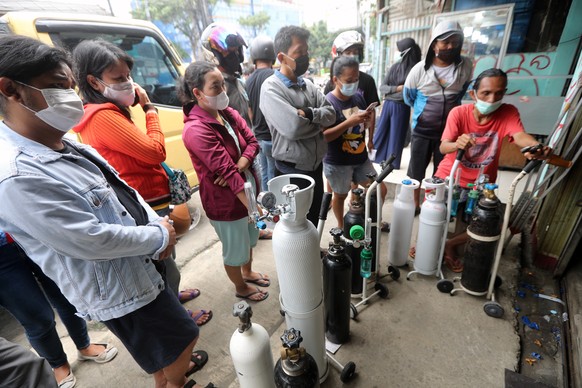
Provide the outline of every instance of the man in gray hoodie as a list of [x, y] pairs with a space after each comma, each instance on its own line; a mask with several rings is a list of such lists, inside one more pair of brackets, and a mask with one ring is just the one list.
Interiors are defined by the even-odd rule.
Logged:
[[272, 135], [272, 155], [275, 160], [276, 175], [296, 173], [307, 175], [315, 180], [313, 200], [307, 218], [316, 226], [323, 193], [322, 160], [328, 147], [324, 140], [322, 130], [334, 124], [336, 117], [334, 109], [315, 85], [302, 77], [309, 67], [308, 45], [309, 31], [298, 26], [284, 26], [277, 32], [274, 42], [277, 58], [282, 67], [263, 82], [260, 97], [260, 108], [263, 113]]

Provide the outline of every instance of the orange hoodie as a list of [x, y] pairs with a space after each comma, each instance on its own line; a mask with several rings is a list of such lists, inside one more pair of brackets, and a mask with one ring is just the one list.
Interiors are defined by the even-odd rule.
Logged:
[[120, 177], [132, 187], [137, 190], [144, 199], [154, 207], [163, 203], [168, 203], [170, 198], [168, 177], [160, 165], [166, 158], [165, 143], [163, 134], [161, 130], [157, 113], [149, 111], [146, 115], [146, 133], [142, 132], [131, 120], [124, 116], [119, 108], [110, 102], [101, 104], [86, 104], [83, 119], [73, 130], [81, 135], [83, 143], [92, 145], [119, 173]]

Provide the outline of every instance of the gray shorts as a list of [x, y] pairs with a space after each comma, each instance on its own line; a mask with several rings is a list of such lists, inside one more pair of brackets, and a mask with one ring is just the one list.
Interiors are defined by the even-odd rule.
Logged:
[[324, 173], [334, 193], [341, 194], [346, 194], [350, 192], [352, 182], [359, 184], [360, 183], [367, 183], [368, 179], [367, 174], [376, 172], [370, 160], [368, 158], [364, 163], [356, 165], [336, 165], [324, 163]]
[[256, 246], [259, 235], [259, 230], [255, 228], [254, 224], [248, 222], [248, 216], [238, 220], [232, 221], [222, 221], [210, 220], [211, 225], [213, 226], [222, 244], [222, 252], [224, 264], [230, 266], [240, 266], [246, 264], [250, 258], [250, 249]]

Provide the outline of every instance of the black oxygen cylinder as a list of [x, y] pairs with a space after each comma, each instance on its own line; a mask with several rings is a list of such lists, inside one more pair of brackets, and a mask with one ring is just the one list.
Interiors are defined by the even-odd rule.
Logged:
[[341, 344], [347, 342], [349, 338], [350, 324], [350, 308], [352, 263], [350, 258], [345, 252], [345, 243], [340, 239], [343, 233], [340, 228], [331, 228], [330, 233], [333, 237], [333, 242], [329, 245], [328, 253], [323, 260], [324, 303], [325, 309], [326, 337], [328, 340], [336, 344]]
[[281, 350], [281, 357], [277, 362], [274, 369], [275, 381], [276, 388], [319, 388], [319, 374], [317, 364], [312, 356], [307, 353], [304, 348], [300, 346], [302, 339], [299, 331], [292, 328], [285, 331], [281, 338], [283, 347]]
[[[354, 200], [350, 202], [348, 211], [344, 217], [344, 224], [343, 233], [349, 240], [350, 236], [350, 229], [357, 225], [365, 229], [365, 213], [364, 204], [361, 197], [363, 190], [358, 188], [353, 190]], [[363, 248], [363, 244], [356, 248], [349, 244], [345, 247], [345, 253], [350, 257], [352, 265], [351, 274], [351, 295], [358, 295], [362, 293], [362, 279], [360, 275], [360, 255]]]
[[499, 211], [499, 201], [493, 191], [498, 186], [494, 184], [487, 184], [481, 198], [474, 209], [470, 224], [467, 229], [467, 233], [469, 238], [465, 247], [464, 260], [464, 268], [461, 279], [461, 285], [467, 290], [479, 293], [487, 291], [489, 284], [492, 266], [495, 256], [496, 248], [501, 232], [501, 215]]

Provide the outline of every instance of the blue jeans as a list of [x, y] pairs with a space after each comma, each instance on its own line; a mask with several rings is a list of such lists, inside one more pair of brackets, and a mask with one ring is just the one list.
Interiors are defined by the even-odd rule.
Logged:
[[84, 349], [90, 345], [86, 322], [81, 318], [75, 315], [76, 310], [63, 295], [55, 283], [44, 274], [36, 264], [32, 262], [16, 244], [10, 244], [0, 247], [0, 304], [10, 312], [21, 324], [24, 328], [29, 342], [39, 355], [47, 360], [52, 368], [58, 368], [68, 361], [55, 327], [56, 326], [54, 312], [51, 305], [55, 308], [73, 341], [78, 349]]
[[259, 158], [261, 178], [261, 191], [268, 191], [268, 187], [267, 182], [271, 179], [275, 177], [275, 161], [272, 155], [272, 141], [262, 140], [258, 140], [260, 147]]

